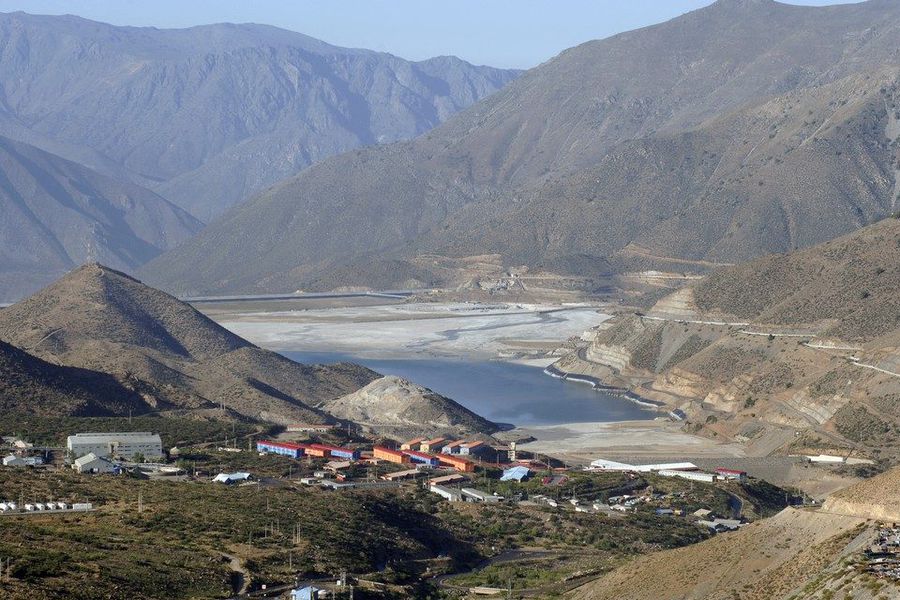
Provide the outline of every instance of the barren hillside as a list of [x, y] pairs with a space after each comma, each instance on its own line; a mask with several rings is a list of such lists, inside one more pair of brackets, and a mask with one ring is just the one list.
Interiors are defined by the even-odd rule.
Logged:
[[121, 273], [96, 264], [83, 266], [31, 297], [0, 312], [0, 335], [15, 345], [29, 349], [35, 355], [60, 364], [108, 373], [121, 381], [131, 381], [149, 403], [159, 408], [209, 408], [219, 405], [246, 417], [281, 423], [331, 419], [314, 406], [356, 390], [373, 380], [377, 374], [358, 365], [310, 366], [298, 364], [272, 352], [258, 348], [214, 323], [190, 306]]
[[845, 454], [853, 449], [890, 462], [900, 461], [900, 408], [900, 325], [896, 291], [900, 285], [900, 220], [891, 218], [811, 249], [767, 257], [739, 266], [720, 269], [693, 285], [664, 298], [645, 314], [620, 314], [587, 348], [560, 361], [559, 368], [573, 372], [587, 372], [685, 410], [689, 418], [688, 428], [752, 444], [766, 440], [759, 451], [820, 449]]
[[766, 600], [789, 597], [793, 591], [814, 578], [835, 560], [859, 532], [865, 520], [857, 518], [786, 509], [776, 516], [753, 523], [734, 533], [718, 535], [711, 539], [689, 547], [655, 553], [626, 564], [597, 580], [576, 589], [570, 596], [574, 600], [643, 600], [649, 598], [667, 599], [720, 600], [739, 598], [746, 600]]
[[497, 430], [497, 426], [448, 398], [396, 376], [388, 376], [374, 381], [358, 391], [325, 403], [322, 408], [336, 417], [363, 424], [368, 429], [380, 434], [402, 437], [421, 435], [463, 436], [478, 433], [491, 433]]
[[[347, 153], [325, 161], [272, 188], [217, 221], [189, 243], [149, 264], [142, 273], [153, 283], [178, 292], [322, 289], [344, 285], [394, 286], [409, 280], [423, 285], [454, 280], [432, 266], [444, 259], [499, 254], [504, 266], [578, 265], [590, 260], [624, 270], [679, 263], [686, 269], [706, 269], [709, 263], [737, 261], [811, 245], [857, 229], [890, 214], [896, 198], [897, 78], [894, 38], [900, 29], [900, 4], [880, 0], [822, 8], [792, 6], [767, 0], [720, 0], [712, 5], [662, 24], [574, 47], [527, 73], [497, 93], [416, 140]], [[366, 266], [389, 260], [399, 275], [374, 283]]]

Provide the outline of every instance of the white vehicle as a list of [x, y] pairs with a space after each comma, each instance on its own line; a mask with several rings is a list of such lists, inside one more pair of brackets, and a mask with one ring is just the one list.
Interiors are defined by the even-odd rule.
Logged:
[[47, 509], [47, 506], [43, 503], [37, 503], [35, 506], [36, 510], [39, 511], [43, 511]]
[[25, 504], [25, 511], [30, 512], [32, 512], [36, 510], [36, 508], [34, 504]]
[[7, 505], [9, 509], [9, 510], [13, 511], [18, 510], [18, 505], [14, 502], [8, 502]]
[[61, 510], [67, 510], [69, 507], [66, 503], [62, 502], [58, 502], [57, 505], [58, 509]]

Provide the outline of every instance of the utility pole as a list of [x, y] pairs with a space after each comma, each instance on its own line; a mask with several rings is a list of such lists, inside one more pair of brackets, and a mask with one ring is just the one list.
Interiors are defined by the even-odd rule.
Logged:
[[140, 515], [143, 511], [142, 492], [143, 491], [139, 491], [138, 500], [138, 511]]

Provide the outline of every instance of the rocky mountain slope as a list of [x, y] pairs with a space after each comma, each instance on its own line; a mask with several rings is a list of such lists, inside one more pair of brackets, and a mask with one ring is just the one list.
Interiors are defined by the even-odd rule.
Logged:
[[657, 302], [647, 313], [622, 314], [608, 324], [585, 350], [562, 359], [558, 366], [563, 370], [593, 374], [681, 408], [688, 414], [689, 427], [752, 444], [765, 439], [769, 452], [790, 443], [793, 451], [823, 449], [849, 454], [853, 448], [890, 463], [900, 460], [897, 434], [900, 430], [900, 319], [896, 291], [900, 284], [900, 219], [889, 218], [849, 235], [793, 253], [765, 257], [746, 264], [717, 270], [702, 280]]
[[888, 522], [895, 522], [900, 521], [900, 470], [896, 468], [831, 494], [823, 506], [823, 510], [833, 513]]
[[106, 373], [140, 394], [144, 402], [158, 410], [181, 409], [213, 409], [222, 405], [230, 414], [277, 423], [320, 421], [332, 419], [315, 406], [358, 389], [378, 377], [374, 372], [356, 365], [312, 366], [302, 365], [255, 346], [214, 323], [189, 306], [120, 272], [93, 263], [79, 268], [29, 298], [0, 311], [0, 337], [42, 359], [62, 365]]
[[396, 376], [387, 376], [376, 380], [356, 392], [324, 403], [321, 407], [335, 417], [363, 424], [369, 430], [379, 434], [400, 437], [423, 435], [465, 436], [475, 433], [491, 433], [497, 430], [497, 426], [448, 398]]
[[0, 137], [0, 301], [16, 300], [49, 283], [74, 267], [87, 261], [101, 261], [121, 269], [133, 269], [185, 240], [201, 229], [201, 223], [182, 210], [145, 188], [109, 178], [97, 172], [26, 144]]
[[222, 24], [174, 30], [112, 26], [71, 16], [42, 16], [14, 13], [0, 15], [0, 80], [3, 84], [0, 106], [0, 133], [22, 140], [103, 171], [129, 177], [148, 186], [206, 222], [231, 205], [318, 160], [357, 147], [409, 138], [428, 130], [461, 109], [494, 92], [516, 76], [518, 72], [475, 66], [449, 56], [413, 63], [384, 53], [335, 47], [304, 35], [267, 26]]
[[865, 521], [852, 517], [801, 511], [788, 508], [774, 517], [755, 522], [733, 533], [727, 533], [688, 547], [655, 553], [628, 563], [593, 582], [578, 588], [567, 597], [586, 600], [619, 599], [670, 598], [708, 600], [740, 597], [749, 600], [796, 597], [791, 594], [822, 573], [831, 573], [832, 564], [847, 549]]
[[129, 411], [139, 414], [149, 409], [139, 395], [108, 374], [77, 368], [60, 366], [46, 362], [0, 340], [0, 410], [7, 412], [20, 412], [44, 415], [102, 416], [113, 415], [127, 415]]
[[575, 47], [527, 73], [500, 91], [413, 141], [356, 151], [326, 160], [263, 193], [219, 220], [188, 244], [154, 261], [142, 272], [150, 281], [179, 292], [315, 289], [333, 285], [373, 285], [367, 274], [390, 262], [400, 275], [374, 285], [455, 283], [454, 277], [432, 267], [442, 259], [500, 254], [505, 265], [575, 265], [609, 260], [618, 270], [654, 268], [699, 269], [817, 243], [875, 221], [892, 211], [897, 199], [898, 78], [895, 36], [900, 30], [900, 5], [882, 0], [828, 7], [798, 7], [767, 0], [720, 0], [710, 6], [665, 23]]

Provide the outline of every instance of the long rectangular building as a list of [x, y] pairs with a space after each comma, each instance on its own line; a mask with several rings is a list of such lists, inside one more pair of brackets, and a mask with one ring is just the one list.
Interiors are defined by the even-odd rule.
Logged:
[[119, 457], [130, 460], [139, 453], [148, 459], [162, 457], [163, 453], [160, 435], [147, 432], [118, 432], [116, 433], [78, 433], [67, 438], [67, 449], [73, 458], [79, 458], [88, 454], [92, 453], [99, 457]]
[[309, 444], [306, 450], [313, 449], [320, 450], [323, 452], [322, 456], [340, 458], [351, 460], [359, 460], [359, 451], [342, 447], [322, 444]]
[[257, 442], [257, 451], [261, 453], [277, 454], [291, 457], [296, 459], [302, 457], [305, 453], [305, 446], [300, 444], [288, 442], [280, 442], [264, 440]]
[[447, 455], [441, 454], [437, 456], [437, 460], [442, 464], [452, 467], [458, 471], [463, 472], [474, 472], [476, 466], [471, 461], [456, 455]]
[[374, 458], [388, 461], [399, 464], [409, 463], [411, 461], [404, 452], [394, 450], [380, 446], [375, 446], [373, 449], [373, 454]]
[[438, 466], [439, 462], [437, 458], [428, 454], [423, 453], [416, 451], [408, 450], [403, 453], [409, 457], [412, 462], [429, 465], [433, 467]]

